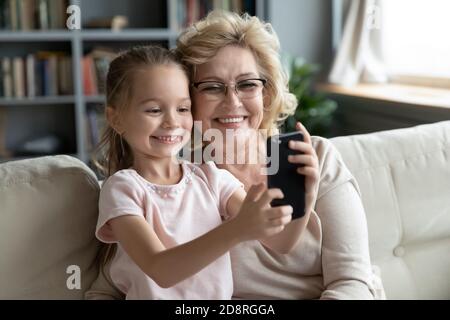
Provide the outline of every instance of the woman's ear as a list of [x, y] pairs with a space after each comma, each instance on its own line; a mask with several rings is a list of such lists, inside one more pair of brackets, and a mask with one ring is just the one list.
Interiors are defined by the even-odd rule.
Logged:
[[122, 132], [121, 127], [121, 123], [119, 115], [116, 109], [110, 106], [107, 106], [105, 110], [106, 116], [108, 123], [116, 132], [120, 134]]
[[264, 94], [263, 99], [263, 109], [265, 112], [269, 112], [270, 110], [271, 99], [270, 98], [267, 94]]

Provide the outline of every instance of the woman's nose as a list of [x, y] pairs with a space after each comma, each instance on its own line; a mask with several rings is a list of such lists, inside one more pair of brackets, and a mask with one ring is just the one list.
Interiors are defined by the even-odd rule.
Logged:
[[226, 92], [225, 97], [223, 101], [225, 107], [227, 107], [231, 109], [237, 108], [241, 106], [241, 101], [237, 94], [235, 87], [228, 87], [227, 91]]

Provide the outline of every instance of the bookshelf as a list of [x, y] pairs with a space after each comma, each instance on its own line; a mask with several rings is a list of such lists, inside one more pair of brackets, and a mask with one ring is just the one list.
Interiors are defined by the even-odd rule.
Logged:
[[[183, 23], [199, 15], [198, 8], [207, 4], [202, 10], [222, 5], [225, 9], [230, 9], [239, 2], [241, 7], [247, 6], [253, 10], [248, 12], [267, 20], [267, 0], [158, 0], [154, 1], [136, 0], [0, 0], [0, 61], [11, 59], [11, 69], [14, 57], [21, 57], [26, 68], [26, 57], [42, 51], [53, 52], [69, 57], [71, 70], [69, 74], [71, 90], [67, 92], [48, 95], [47, 91], [28, 96], [30, 84], [25, 71], [25, 94], [18, 97], [13, 89], [7, 98], [3, 89], [4, 81], [4, 70], [0, 64], [0, 124], [0, 162], [20, 159], [48, 154], [70, 154], [89, 164], [91, 144], [88, 140], [93, 137], [92, 128], [95, 122], [94, 115], [101, 116], [105, 96], [100, 91], [89, 95], [85, 94], [85, 79], [83, 58], [90, 52], [98, 47], [109, 48], [115, 51], [139, 44], [157, 43], [169, 47], [174, 47], [179, 32], [183, 27]], [[37, 8], [44, 3], [59, 1], [63, 3], [64, 25], [59, 21], [54, 22], [50, 13], [49, 22], [42, 21], [44, 13], [35, 8], [34, 22], [23, 23], [19, 14], [18, 25], [13, 29], [10, 24], [5, 24], [5, 13], [1, 11], [5, 5], [17, 5], [17, 11], [22, 13], [28, 10], [21, 7], [24, 2], [34, 2]], [[48, 137], [48, 135], [60, 138], [59, 147], [53, 152], [32, 152], [23, 154], [23, 147], [28, 141]], [[91, 28], [85, 27], [94, 19], [114, 16], [119, 15], [128, 17], [128, 26], [119, 31], [103, 28]], [[81, 10], [81, 30], [70, 30], [64, 27], [68, 16], [64, 9], [69, 5], [78, 5]], [[187, 13], [187, 7], [194, 4], [197, 8], [194, 15]], [[48, 10], [61, 11], [60, 7]], [[11, 80], [15, 84], [14, 73]], [[42, 24], [48, 29], [42, 30]], [[40, 77], [39, 73], [33, 77]], [[65, 75], [60, 75], [59, 80]]]

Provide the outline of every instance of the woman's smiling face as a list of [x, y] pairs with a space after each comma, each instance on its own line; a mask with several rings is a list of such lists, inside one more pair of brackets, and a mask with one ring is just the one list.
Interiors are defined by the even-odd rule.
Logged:
[[[263, 119], [263, 92], [251, 98], [239, 99], [233, 87], [229, 88], [222, 100], [212, 101], [196, 89], [192, 90], [193, 110], [194, 120], [202, 122], [202, 131], [204, 132], [209, 129], [218, 129], [225, 135], [226, 129], [234, 129], [240, 132], [250, 129], [258, 129]], [[229, 85], [233, 85], [242, 80], [260, 78], [256, 61], [251, 51], [247, 49], [236, 46], [226, 46], [218, 51], [216, 55], [209, 61], [197, 67], [194, 83], [206, 81], [214, 81], [223, 83]]]

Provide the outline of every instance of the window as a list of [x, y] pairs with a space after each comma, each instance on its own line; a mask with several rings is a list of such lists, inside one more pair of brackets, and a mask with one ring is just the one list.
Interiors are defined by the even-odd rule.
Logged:
[[385, 62], [388, 73], [394, 82], [412, 82], [416, 84], [445, 86], [450, 87], [450, 0], [383, 0], [382, 5], [382, 34]]

